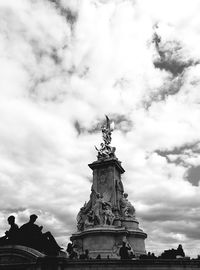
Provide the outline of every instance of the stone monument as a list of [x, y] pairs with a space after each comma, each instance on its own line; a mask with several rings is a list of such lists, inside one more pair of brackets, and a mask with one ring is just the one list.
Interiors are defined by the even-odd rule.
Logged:
[[123, 242], [126, 242], [131, 248], [131, 250], [136, 257], [146, 253], [144, 240], [148, 236], [139, 227], [139, 223], [136, 218], [135, 213], [135, 208], [128, 199], [128, 194], [124, 192], [123, 182], [122, 184], [121, 176], [125, 171], [115, 154], [116, 148], [110, 145], [112, 132], [114, 128], [114, 123], [111, 123], [108, 117], [106, 115], [106, 122], [102, 127], [102, 133], [103, 141], [99, 149], [95, 147], [97, 151], [97, 160], [88, 165], [93, 171], [93, 182], [89, 201], [81, 208], [77, 216], [77, 232], [71, 235], [71, 240], [76, 249], [79, 254], [83, 253], [85, 250], [89, 250], [89, 255], [91, 258], [95, 258], [100, 254], [102, 258], [119, 258], [119, 250]]

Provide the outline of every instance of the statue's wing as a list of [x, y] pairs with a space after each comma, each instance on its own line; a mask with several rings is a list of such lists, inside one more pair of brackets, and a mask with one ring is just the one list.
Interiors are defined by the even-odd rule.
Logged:
[[114, 124], [114, 120], [110, 125], [111, 132], [112, 130], [113, 132], [115, 125]]
[[110, 129], [110, 120], [107, 115], [105, 115], [106, 117], [106, 127], [109, 131]]

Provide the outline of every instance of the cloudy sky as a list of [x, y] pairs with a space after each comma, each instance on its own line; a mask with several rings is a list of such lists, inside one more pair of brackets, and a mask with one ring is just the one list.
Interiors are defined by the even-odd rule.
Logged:
[[112, 145], [117, 147], [116, 153], [126, 171], [123, 177], [124, 187], [136, 209], [140, 225], [148, 235], [146, 242], [146, 249], [159, 255], [165, 248], [177, 247], [181, 242], [187, 255], [195, 257], [200, 253], [200, 124], [200, 16], [200, 0], [24, 0], [0, 0], [0, 225], [1, 235], [7, 228], [6, 218], [11, 214], [15, 214], [18, 225], [25, 223], [32, 212], [39, 215], [38, 224], [44, 225], [45, 230], [51, 230], [61, 245], [66, 246], [70, 235], [76, 228], [76, 216], [83, 203], [89, 199], [92, 177], [92, 173], [87, 164], [97, 160], [94, 145], [99, 145], [101, 141], [99, 126], [106, 114], [115, 121], [116, 127], [113, 136]]

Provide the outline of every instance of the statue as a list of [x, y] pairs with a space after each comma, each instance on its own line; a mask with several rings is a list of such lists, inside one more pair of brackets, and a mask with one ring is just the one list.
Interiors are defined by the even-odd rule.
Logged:
[[108, 204], [105, 205], [104, 216], [104, 225], [112, 225], [114, 221], [115, 217], [115, 216], [112, 211], [111, 208], [112, 207]]
[[82, 231], [84, 230], [84, 226], [86, 218], [86, 212], [85, 205], [82, 207], [81, 207], [79, 212], [77, 216], [77, 227], [78, 231]]
[[111, 142], [111, 136], [112, 132], [114, 129], [114, 123], [111, 124], [109, 119], [107, 115], [106, 118], [106, 125], [103, 125], [102, 128], [102, 134], [103, 140], [105, 144], [105, 145], [109, 145]]
[[0, 240], [0, 245], [13, 244], [17, 244], [19, 239], [19, 228], [18, 226], [15, 222], [15, 217], [11, 215], [12, 216], [9, 216], [7, 220], [9, 225], [10, 225], [10, 229], [9, 230], [5, 232], [5, 236], [1, 237]]
[[94, 225], [102, 225], [102, 221], [103, 209], [103, 204], [102, 197], [98, 192], [96, 195], [96, 199], [95, 203], [93, 207], [94, 219], [94, 223], [97, 223]]
[[90, 227], [94, 225], [94, 217], [92, 209], [91, 212], [90, 210], [86, 217], [84, 224], [84, 228]]
[[133, 205], [131, 204], [127, 198], [128, 198], [128, 194], [126, 193], [124, 193], [122, 198], [120, 199], [120, 203], [121, 213], [124, 218], [130, 217], [134, 218], [135, 216], [135, 209]]
[[122, 246], [119, 251], [120, 259], [122, 260], [126, 260], [130, 258], [129, 253], [129, 252], [131, 249], [130, 245], [125, 243], [124, 241], [122, 244]]
[[42, 231], [43, 227], [35, 224], [36, 219], [39, 218], [34, 214], [30, 216], [30, 221], [20, 227], [19, 236], [19, 243], [26, 246], [33, 248], [42, 252], [49, 255], [58, 255], [58, 253], [61, 249], [57, 243], [53, 236], [50, 232], [42, 233]]
[[102, 128], [102, 134], [103, 140], [104, 142], [100, 144], [101, 148], [99, 150], [95, 145], [95, 149], [96, 149], [98, 153], [97, 158], [100, 159], [112, 158], [113, 156], [115, 159], [115, 152], [116, 148], [110, 146], [111, 140], [111, 136], [112, 132], [114, 129], [114, 122], [110, 123], [108, 116], [106, 116], [106, 125], [103, 125]]
[[77, 252], [74, 251], [74, 245], [72, 243], [68, 243], [68, 245], [66, 251], [68, 252], [69, 258], [70, 259], [77, 259], [78, 255]]

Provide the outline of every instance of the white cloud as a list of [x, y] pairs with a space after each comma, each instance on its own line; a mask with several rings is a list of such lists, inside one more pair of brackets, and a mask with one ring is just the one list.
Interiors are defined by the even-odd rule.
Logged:
[[[113, 134], [113, 143], [117, 148], [117, 155], [126, 170], [123, 179], [125, 188], [135, 205], [141, 225], [148, 232], [147, 249], [159, 253], [165, 248], [176, 247], [181, 241], [189, 255], [196, 256], [198, 251], [191, 247], [191, 241], [197, 247], [199, 241], [196, 227], [199, 221], [199, 186], [194, 186], [184, 178], [187, 168], [180, 163], [176, 163], [176, 158], [180, 158], [189, 165], [199, 166], [199, 152], [195, 153], [193, 148], [186, 154], [180, 151], [174, 156], [174, 151], [186, 145], [191, 145], [199, 140], [200, 131], [198, 120], [200, 116], [199, 99], [199, 15], [199, 1], [162, 1], [155, 0], [125, 1], [58, 1], [20, 1], [0, 1], [0, 80], [1, 84], [0, 95], [0, 192], [2, 232], [6, 229], [6, 217], [11, 214], [16, 214], [19, 225], [26, 221], [30, 213], [36, 212], [39, 216], [38, 222], [43, 224], [57, 236], [60, 243], [66, 245], [67, 239], [75, 228], [75, 218], [80, 206], [89, 198], [92, 172], [86, 165], [96, 159], [94, 145], [100, 144], [100, 133], [90, 132], [106, 114], [113, 116], [117, 121], [122, 121]], [[151, 39], [155, 30], [160, 36], [162, 50], [169, 50], [172, 55], [169, 61], [176, 59], [178, 64], [195, 61], [177, 74], [172, 74], [169, 69], [156, 67], [154, 62], [159, 56]], [[74, 125], [77, 120], [85, 132], [78, 134]], [[177, 92], [171, 92], [171, 88], [176, 84], [181, 81]], [[167, 157], [159, 155], [158, 151], [170, 151]], [[180, 44], [181, 48], [177, 53], [173, 42]], [[148, 102], [148, 109], [143, 105]], [[166, 234], [170, 237], [167, 243]], [[189, 219], [191, 224], [187, 227]]]

